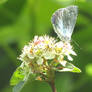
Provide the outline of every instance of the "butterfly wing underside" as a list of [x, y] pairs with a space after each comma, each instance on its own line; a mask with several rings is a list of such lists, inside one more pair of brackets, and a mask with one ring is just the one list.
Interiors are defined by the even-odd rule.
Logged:
[[70, 7], [58, 9], [52, 16], [51, 22], [52, 22], [54, 29], [60, 39], [64, 41], [70, 41], [71, 39], [72, 32], [73, 32], [77, 17], [78, 11], [78, 7], [76, 6], [68, 6]]

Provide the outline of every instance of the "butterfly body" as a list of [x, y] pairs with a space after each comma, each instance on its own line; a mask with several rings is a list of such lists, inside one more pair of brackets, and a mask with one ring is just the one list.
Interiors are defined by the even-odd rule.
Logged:
[[69, 6], [69, 7], [58, 9], [52, 16], [51, 22], [52, 22], [54, 29], [58, 36], [62, 41], [70, 41], [71, 39], [72, 32], [73, 32], [77, 17], [78, 11], [78, 7], [76, 6]]

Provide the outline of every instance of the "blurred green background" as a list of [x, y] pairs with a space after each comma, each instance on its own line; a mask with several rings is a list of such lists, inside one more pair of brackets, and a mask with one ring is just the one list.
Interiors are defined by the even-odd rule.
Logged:
[[[42, 35], [46, 34], [54, 37], [58, 37], [57, 36], [52, 27], [51, 22], [51, 17], [53, 12], [59, 8], [65, 7], [69, 5], [75, 4], [78, 5], [79, 9], [79, 13], [77, 21], [74, 32], [72, 37], [75, 42], [80, 46], [77, 46], [73, 41], [72, 43], [78, 56], [76, 57], [74, 57], [74, 61], [72, 63], [74, 64], [82, 70], [82, 73], [78, 74], [70, 73], [56, 73], [56, 85], [58, 92], [92, 92], [91, 90], [92, 88], [92, 4], [91, 0], [0, 0], [0, 92], [12, 92], [12, 87], [10, 87], [9, 82], [10, 79], [12, 74], [16, 68], [16, 67], [20, 65], [21, 62], [17, 60], [17, 58], [21, 53], [21, 51], [24, 45], [28, 43], [35, 35]], [[29, 83], [23, 88], [22, 92], [51, 92], [49, 85], [43, 82], [35, 81]]]

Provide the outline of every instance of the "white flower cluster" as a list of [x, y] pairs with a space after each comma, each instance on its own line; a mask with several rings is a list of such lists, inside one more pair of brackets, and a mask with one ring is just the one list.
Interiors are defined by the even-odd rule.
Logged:
[[39, 36], [41, 37], [35, 36], [33, 40], [34, 41], [32, 41], [27, 45], [23, 48], [22, 53], [19, 58], [20, 60], [26, 63], [26, 64], [31, 66], [32, 69], [34, 66], [35, 70], [37, 68], [39, 70], [37, 67], [39, 67], [37, 66], [41, 67], [41, 70], [47, 69], [45, 68], [52, 64], [54, 66], [57, 64], [61, 64], [62, 66], [66, 66], [65, 65], [67, 61], [65, 60], [64, 59], [65, 56], [67, 56], [67, 59], [71, 61], [73, 60], [71, 56], [69, 55], [73, 54], [71, 55], [76, 55], [76, 54], [73, 50], [71, 44], [69, 42], [65, 42], [59, 41], [59, 42], [53, 38], [48, 36]]

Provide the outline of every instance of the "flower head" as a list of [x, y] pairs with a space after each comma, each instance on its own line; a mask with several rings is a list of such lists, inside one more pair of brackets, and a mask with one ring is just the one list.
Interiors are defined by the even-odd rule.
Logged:
[[34, 72], [39, 73], [43, 73], [43, 72], [45, 73], [50, 68], [54, 69], [55, 68], [59, 66], [57, 65], [65, 66], [67, 62], [65, 59], [66, 55], [67, 57], [67, 59], [71, 61], [72, 60], [73, 60], [71, 56], [69, 55], [73, 54], [71, 55], [76, 55], [76, 54], [73, 50], [72, 45], [68, 42], [59, 41], [55, 40], [55, 38], [47, 36], [35, 36], [33, 40], [29, 42], [29, 44], [25, 46], [24, 47], [22, 51], [22, 53], [19, 58], [21, 61], [25, 62], [26, 65], [30, 67], [31, 70], [34, 74]]

